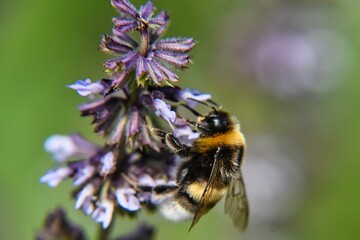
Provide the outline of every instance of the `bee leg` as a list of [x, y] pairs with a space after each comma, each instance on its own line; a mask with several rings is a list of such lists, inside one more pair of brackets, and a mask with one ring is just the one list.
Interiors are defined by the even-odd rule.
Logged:
[[174, 135], [170, 134], [166, 134], [165, 139], [165, 143], [170, 150], [175, 153], [181, 157], [186, 157], [190, 156], [190, 147], [187, 146], [181, 143]]
[[159, 204], [163, 203], [174, 196], [175, 192], [177, 191], [179, 187], [176, 185], [157, 185], [159, 186], [155, 186], [152, 190], [151, 202], [155, 204]]
[[190, 155], [190, 147], [187, 146], [183, 144], [172, 134], [166, 132], [160, 129], [154, 128], [153, 128], [150, 130], [162, 140], [162, 141], [170, 150], [171, 151], [177, 154], [181, 157], [186, 157]]
[[166, 194], [178, 189], [178, 186], [176, 185], [158, 185], [153, 188], [153, 192], [160, 195], [162, 194]]

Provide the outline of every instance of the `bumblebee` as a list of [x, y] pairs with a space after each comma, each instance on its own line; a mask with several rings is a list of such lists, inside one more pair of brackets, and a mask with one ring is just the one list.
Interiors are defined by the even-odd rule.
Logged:
[[168, 149], [178, 155], [183, 159], [178, 168], [176, 179], [176, 183], [172, 185], [163, 185], [155, 186], [152, 190], [153, 194], [152, 201], [158, 203], [160, 213], [168, 219], [176, 221], [189, 220], [193, 219], [189, 231], [199, 221], [201, 217], [214, 207], [226, 194], [224, 211], [231, 217], [235, 227], [242, 231], [246, 229], [248, 222], [249, 210], [248, 203], [241, 171], [241, 167], [243, 160], [245, 145], [245, 140], [243, 135], [240, 130], [240, 126], [237, 120], [227, 112], [213, 108], [211, 112], [205, 116], [199, 116], [196, 122], [188, 122], [194, 129], [200, 133], [200, 137], [195, 140], [191, 146], [183, 145], [173, 134], [162, 132], [156, 132], [162, 138]]

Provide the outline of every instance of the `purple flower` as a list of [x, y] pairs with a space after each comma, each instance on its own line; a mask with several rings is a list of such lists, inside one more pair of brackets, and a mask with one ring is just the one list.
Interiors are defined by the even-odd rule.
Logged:
[[100, 175], [105, 177], [110, 174], [114, 172], [116, 169], [116, 160], [113, 152], [109, 152], [103, 156], [100, 161], [101, 161], [102, 165], [100, 171]]
[[54, 135], [50, 137], [45, 141], [44, 146], [45, 150], [53, 154], [53, 158], [58, 162], [63, 162], [68, 160], [71, 158], [85, 158], [89, 157], [99, 150], [98, 146], [86, 140], [77, 134], [73, 134], [68, 136], [64, 135]]
[[55, 187], [62, 181], [66, 178], [70, 176], [73, 172], [73, 171], [71, 168], [67, 167], [64, 167], [48, 171], [42, 178], [41, 176], [40, 182], [45, 183], [46, 183], [51, 187]]
[[[96, 169], [93, 165], [85, 164], [84, 165], [84, 166], [76, 168], [76, 173], [73, 178], [74, 178], [74, 185], [77, 186], [78, 186], [84, 183], [96, 173]], [[84, 161], [83, 163], [85, 163]]]
[[139, 199], [135, 196], [136, 192], [134, 189], [130, 188], [120, 188], [116, 190], [115, 195], [116, 193], [116, 198], [120, 206], [130, 211], [136, 211], [140, 209], [141, 207]]
[[114, 214], [119, 212], [131, 216], [143, 207], [154, 209], [157, 203], [152, 200], [152, 191], [139, 191], [136, 184], [149, 188], [162, 184], [175, 184], [176, 170], [180, 157], [169, 151], [158, 136], [154, 134], [153, 129], [163, 129], [160, 118], [168, 122], [174, 133], [184, 145], [189, 143], [200, 134], [190, 128], [187, 121], [178, 114], [177, 110], [180, 105], [190, 109], [200, 102], [210, 102], [210, 94], [203, 94], [196, 90], [184, 89], [169, 86], [180, 79], [174, 71], [184, 69], [192, 60], [188, 53], [195, 45], [193, 38], [183, 38], [179, 37], [160, 39], [161, 34], [166, 30], [170, 18], [164, 11], [154, 16], [155, 8], [152, 2], [148, 2], [137, 10], [128, 0], [111, 0], [112, 5], [120, 12], [120, 16], [113, 19], [114, 25], [111, 35], [104, 35], [100, 46], [103, 51], [112, 53], [116, 56], [104, 63], [109, 79], [103, 79], [93, 82], [89, 79], [81, 80], [66, 86], [77, 91], [79, 95], [97, 99], [79, 106], [81, 116], [91, 116], [95, 131], [106, 138], [102, 147], [94, 144], [75, 134], [69, 136], [55, 135], [46, 140], [45, 149], [53, 155], [57, 165], [54, 169], [47, 172], [40, 180], [53, 188], [66, 179], [72, 180], [74, 185], [75, 209], [80, 209], [87, 215], [91, 215], [94, 221], [101, 223], [103, 228], [108, 228], [112, 221]]
[[190, 56], [186, 53], [194, 47], [195, 43], [192, 38], [176, 38], [164, 39], [156, 42], [147, 49], [145, 53], [141, 53], [139, 49], [135, 48], [130, 48], [118, 40], [117, 36], [110, 37], [110, 36], [103, 37], [102, 49], [106, 51], [110, 51], [121, 56], [120, 57], [106, 61], [104, 66], [113, 71], [119, 71], [121, 66], [123, 66], [125, 71], [129, 72], [136, 68], [135, 74], [139, 85], [143, 85], [146, 78], [150, 78], [156, 85], [162, 85], [167, 80], [174, 82], [178, 81], [178, 75], [171, 69], [184, 69], [191, 61]]
[[114, 202], [106, 198], [102, 198], [98, 203], [97, 207], [92, 214], [93, 220], [102, 224], [103, 229], [105, 229], [110, 225], [113, 215], [115, 206]]
[[[88, 198], [92, 198], [95, 193], [96, 189], [94, 185], [92, 184], [88, 184], [83, 188], [77, 196], [76, 204], [75, 205], [75, 209], [78, 209], [83, 206], [85, 202]], [[89, 214], [88, 212], [90, 211], [87, 211], [88, 215]]]
[[194, 108], [198, 103], [199, 102], [204, 102], [212, 98], [210, 94], [203, 94], [199, 91], [194, 89], [189, 89], [187, 88], [179, 91], [178, 92], [176, 96], [179, 100], [182, 100], [186, 102], [186, 103], [189, 107]]
[[[135, 75], [138, 85], [144, 86], [147, 81], [151, 79], [155, 85], [164, 85], [169, 81], [174, 82], [178, 81], [178, 77], [172, 69], [184, 69], [191, 61], [191, 57], [187, 54], [195, 45], [193, 38], [171, 38], [158, 40], [159, 36], [165, 31], [168, 24], [169, 18], [165, 12], [162, 12], [155, 17], [152, 17], [155, 9], [151, 1], [140, 7], [139, 11], [131, 4], [125, 0], [113, 0], [112, 5], [120, 11], [121, 17], [112, 19], [115, 25], [112, 36], [105, 35], [102, 40], [101, 49], [106, 52], [111, 52], [119, 56], [117, 58], [106, 61], [104, 65], [107, 69], [114, 74], [124, 71], [128, 74], [135, 69]], [[140, 43], [136, 41], [127, 33], [134, 30], [140, 31]]]
[[170, 104], [166, 104], [163, 100], [157, 99], [155, 99], [153, 105], [153, 106], [155, 110], [155, 114], [162, 117], [164, 119], [172, 126], [172, 124], [175, 120], [176, 118], [176, 114], [175, 112], [171, 110]]
[[130, 3], [126, 0], [112, 0], [112, 5], [119, 10], [122, 17], [112, 19], [114, 23], [116, 29], [120, 31], [125, 33], [134, 30], [141, 30], [146, 28], [149, 26], [153, 28], [163, 28], [168, 22], [168, 16], [165, 12], [161, 12], [157, 17], [152, 18], [153, 14], [154, 14], [155, 8], [150, 0], [138, 10]]
[[94, 94], [102, 94], [106, 88], [106, 86], [100, 81], [99, 81], [92, 83], [90, 79], [85, 79], [87, 80], [79, 80], [77, 81], [73, 84], [67, 85], [67, 87], [73, 89], [77, 91], [79, 95], [83, 96], [87, 96], [92, 99], [93, 97], [94, 99]]

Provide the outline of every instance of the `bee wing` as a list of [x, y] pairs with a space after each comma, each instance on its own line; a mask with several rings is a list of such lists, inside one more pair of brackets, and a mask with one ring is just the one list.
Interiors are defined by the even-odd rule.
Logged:
[[232, 219], [234, 226], [243, 232], [245, 230], [248, 224], [249, 212], [249, 208], [245, 188], [241, 172], [238, 177], [233, 179], [230, 184], [225, 201], [225, 205], [224, 210], [226, 215], [227, 213]]
[[191, 225], [189, 229], [189, 232], [195, 224], [199, 221], [202, 215], [206, 213], [209, 209], [207, 204], [206, 203], [209, 198], [212, 194], [214, 188], [210, 187], [212, 186], [214, 181], [219, 173], [220, 169], [220, 161], [219, 161], [217, 156], [219, 155], [218, 153], [220, 149], [219, 148], [217, 152], [215, 155], [213, 165], [210, 176], [208, 180], [205, 188], [200, 199], [197, 210], [195, 214]]

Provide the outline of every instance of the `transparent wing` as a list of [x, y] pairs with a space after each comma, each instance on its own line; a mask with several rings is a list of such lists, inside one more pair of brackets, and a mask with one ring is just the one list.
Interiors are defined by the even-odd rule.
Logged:
[[215, 155], [213, 164], [210, 176], [207, 182], [206, 186], [199, 202], [199, 204], [196, 212], [189, 230], [190, 231], [195, 224], [200, 220], [201, 216], [209, 211], [212, 206], [210, 208], [208, 204], [206, 204], [208, 199], [209, 199], [212, 194], [214, 188], [212, 186], [219, 173], [220, 169], [220, 162], [218, 158], [219, 153], [220, 149], [219, 148], [217, 152]]
[[245, 230], [248, 224], [249, 212], [249, 208], [245, 188], [241, 172], [238, 177], [233, 179], [230, 184], [225, 201], [225, 205], [224, 210], [226, 215], [227, 213], [232, 219], [234, 226], [243, 232]]

